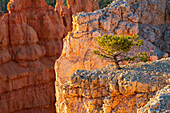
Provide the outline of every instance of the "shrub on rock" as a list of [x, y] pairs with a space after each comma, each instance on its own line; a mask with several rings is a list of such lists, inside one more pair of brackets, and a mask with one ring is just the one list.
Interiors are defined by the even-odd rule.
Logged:
[[138, 61], [141, 61], [146, 62], [148, 58], [149, 57], [145, 54], [147, 53], [138, 53], [134, 56], [132, 57], [128, 57], [124, 54], [126, 53], [132, 49], [132, 47], [139, 47], [139, 49], [142, 44], [143, 46], [143, 40], [140, 39], [137, 35], [131, 36], [125, 36], [123, 35], [119, 36], [115, 35], [115, 36], [108, 35], [105, 35], [101, 36], [100, 38], [100, 36], [95, 39], [97, 42], [99, 46], [98, 49], [93, 51], [96, 55], [100, 56], [100, 57], [109, 59], [114, 62], [115, 62], [116, 66], [117, 69], [121, 69], [119, 65], [119, 62], [124, 61], [135, 61], [133, 60], [138, 59]]

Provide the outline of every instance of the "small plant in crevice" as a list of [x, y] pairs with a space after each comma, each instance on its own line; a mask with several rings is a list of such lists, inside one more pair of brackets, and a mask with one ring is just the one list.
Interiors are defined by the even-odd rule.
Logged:
[[130, 36], [126, 36], [122, 35], [120, 36], [114, 35], [116, 36], [107, 35], [103, 35], [103, 36], [96, 37], [95, 42], [96, 40], [99, 46], [98, 49], [93, 51], [94, 53], [95, 54], [103, 58], [104, 58], [108, 59], [112, 61], [116, 64], [116, 68], [119, 69], [121, 69], [119, 62], [123, 61], [127, 61], [129, 62], [133, 61], [137, 59], [139, 61], [146, 62], [148, 59], [148, 57], [146, 53], [145, 52], [141, 53], [138, 53], [132, 57], [128, 57], [124, 54], [128, 52], [133, 48], [131, 47], [136, 47], [140, 48], [141, 45], [143, 45], [143, 40], [142, 40], [137, 36], [139, 35]]

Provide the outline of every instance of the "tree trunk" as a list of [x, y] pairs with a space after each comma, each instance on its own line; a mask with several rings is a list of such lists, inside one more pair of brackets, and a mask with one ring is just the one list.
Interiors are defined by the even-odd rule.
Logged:
[[115, 55], [114, 59], [115, 65], [116, 63], [116, 67], [119, 71], [121, 69], [119, 65], [119, 63]]
[[116, 67], [119, 71], [121, 69], [117, 61], [116, 63], [115, 61]]

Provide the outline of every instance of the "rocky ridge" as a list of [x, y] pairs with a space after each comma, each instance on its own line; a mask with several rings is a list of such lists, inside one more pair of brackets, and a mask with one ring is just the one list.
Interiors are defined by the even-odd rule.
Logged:
[[129, 3], [132, 12], [138, 15], [139, 19], [139, 34], [140, 36], [153, 44], [163, 51], [168, 53], [170, 56], [170, 27], [169, 29], [170, 23], [170, 1], [168, 0], [125, 0]]
[[167, 86], [157, 92], [155, 98], [151, 98], [149, 102], [143, 107], [139, 109], [138, 108], [138, 113], [142, 113], [155, 112], [167, 113], [170, 112], [169, 103], [170, 105], [169, 100], [170, 102], [170, 85]]
[[[157, 110], [163, 110], [165, 113], [169, 109], [167, 101], [169, 101], [169, 86], [167, 86], [170, 82], [169, 78], [170, 74], [170, 58], [166, 58], [168, 59], [163, 59], [159, 61], [149, 62], [145, 63], [141, 63], [130, 65], [124, 65], [122, 70], [115, 70], [115, 66], [109, 65], [103, 68], [90, 71], [88, 70], [78, 70], [70, 77], [70, 81], [66, 82], [62, 87], [63, 95], [63, 100], [60, 104], [60, 112], [66, 112], [71, 113], [75, 112], [78, 113], [82, 112], [93, 113], [117, 113], [121, 112], [125, 113], [128, 112], [137, 113], [137, 109], [139, 113], [145, 113], [144, 109], [148, 109], [147, 105], [154, 111], [153, 109]], [[149, 103], [150, 98], [154, 98], [150, 101]], [[163, 106], [160, 109], [159, 106]], [[156, 93], [156, 98], [155, 96]]]
[[[94, 69], [103, 67], [113, 62], [104, 59], [98, 58], [98, 57], [94, 55], [92, 51], [97, 48], [97, 45], [94, 40], [97, 36], [101, 36], [105, 34], [112, 35], [127, 35], [131, 36], [135, 34], [137, 35], [139, 31], [138, 28], [138, 19], [139, 21], [138, 15], [134, 14], [130, 9], [130, 5], [127, 2], [123, 1], [114, 1], [107, 7], [106, 8], [89, 13], [80, 13], [73, 15], [73, 28], [72, 32], [69, 32], [67, 36], [64, 40], [64, 47], [61, 55], [59, 59], [55, 61], [57, 62], [55, 63], [56, 79], [56, 95], [62, 95], [60, 88], [66, 81], [70, 80], [70, 75], [76, 71], [78, 69], [92, 70]], [[144, 39], [144, 45], [141, 49], [135, 48], [126, 55], [131, 55], [141, 51], [149, 52], [152, 50], [160, 56], [162, 57], [165, 53], [162, 52], [155, 46], [150, 42]], [[62, 96], [55, 96], [58, 97], [57, 100], [56, 106], [58, 106], [62, 99], [60, 97]]]
[[[130, 10], [130, 6], [126, 3], [120, 1], [113, 3], [108, 7], [104, 9], [98, 10], [91, 13], [79, 13], [73, 16], [73, 28], [72, 32], [69, 32], [67, 36], [64, 40], [64, 45], [62, 53], [60, 57], [56, 62], [55, 66], [58, 79], [59, 80], [60, 78], [69, 76], [76, 70], [80, 68], [89, 69], [99, 68], [105, 66], [107, 61], [104, 60], [104, 61], [99, 58], [96, 57], [98, 56], [93, 55], [92, 50], [96, 48], [97, 45], [94, 40], [97, 36], [100, 36], [105, 34], [116, 35], [114, 34], [125, 35], [130, 35], [137, 34], [138, 32], [138, 25], [137, 20], [138, 22], [138, 16], [136, 15], [130, 15], [134, 17], [129, 20], [127, 16], [125, 20], [124, 18], [123, 20], [123, 15], [128, 16], [127, 15], [132, 12]], [[63, 84], [66, 80], [66, 79], [62, 81]], [[125, 10], [121, 12], [122, 8], [123, 9]], [[65, 70], [64, 72], [60, 70]]]
[[[101, 36], [105, 34], [112, 35], [125, 35], [132, 36], [132, 35], [140, 33], [140, 26], [139, 28], [140, 23], [140, 19], [136, 13], [132, 10], [132, 6], [128, 4], [128, 2], [120, 0], [116, 0], [118, 1], [114, 1], [109, 5], [106, 8], [89, 13], [84, 13], [84, 12], [73, 15], [73, 28], [72, 32], [69, 32], [67, 36], [64, 40], [64, 47], [61, 55], [59, 59], [57, 59], [55, 64], [56, 78], [55, 89], [56, 87], [56, 106], [57, 112], [61, 112], [60, 111], [63, 107], [61, 103], [63, 102], [64, 98], [62, 88], [65, 82], [70, 81], [72, 73], [73, 73], [78, 69], [92, 70], [106, 66], [108, 64], [113, 64], [113, 63], [107, 60], [99, 58], [92, 53], [93, 50], [97, 48], [97, 45], [94, 40], [97, 36]], [[147, 39], [143, 38], [144, 42], [144, 46], [141, 47], [141, 49], [134, 48], [126, 55], [131, 55], [138, 52], [144, 52], [148, 53], [149, 56], [150, 54], [150, 59], [158, 60], [156, 59], [163, 57], [168, 54], [161, 51]], [[70, 108], [68, 111], [71, 110]]]
[[[55, 60], [60, 56], [62, 49], [63, 38], [67, 31], [65, 31], [66, 27], [62, 15], [59, 11], [54, 9], [46, 4], [45, 0], [9, 0], [8, 7], [9, 13], [4, 14], [0, 19], [0, 105], [0, 112], [9, 113], [18, 113], [22, 112], [27, 113], [55, 113], [55, 92], [54, 83], [55, 79], [54, 64]], [[69, 0], [69, 6], [71, 7], [70, 11], [76, 9], [75, 14], [78, 11], [83, 11], [82, 6], [77, 7], [73, 6], [78, 3], [70, 2], [75, 0]], [[91, 0], [85, 5], [91, 4], [92, 0]], [[68, 18], [71, 18], [72, 13], [70, 13]], [[83, 5], [86, 1], [81, 0]], [[92, 8], [89, 7], [89, 11], [92, 11]], [[82, 9], [77, 9], [80, 7]], [[93, 11], [95, 8], [93, 7]]]

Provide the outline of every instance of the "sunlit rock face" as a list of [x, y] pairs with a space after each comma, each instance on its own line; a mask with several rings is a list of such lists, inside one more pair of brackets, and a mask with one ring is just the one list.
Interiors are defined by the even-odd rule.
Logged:
[[[56, 61], [56, 71], [58, 76], [56, 77], [61, 77], [67, 78], [67, 74], [69, 76], [77, 69], [82, 69], [80, 68], [87, 69], [91, 69], [103, 67], [106, 63], [106, 61], [99, 58], [92, 54], [92, 50], [96, 48], [96, 44], [94, 40], [97, 36], [100, 36], [105, 34], [116, 35], [130, 35], [137, 34], [138, 32], [138, 25], [137, 20], [138, 22], [138, 16], [136, 15], [132, 15], [130, 10], [130, 6], [125, 2], [124, 2], [118, 1], [120, 2], [114, 2], [108, 7], [104, 9], [93, 11], [95, 12], [87, 13], [79, 13], [74, 15], [73, 18], [73, 28], [72, 32], [69, 32], [67, 36], [64, 40], [64, 46], [61, 57]], [[134, 17], [131, 20], [126, 17], [129, 14]], [[66, 79], [62, 79], [63, 83], [68, 80]], [[65, 71], [60, 71], [63, 70]]]
[[[67, 31], [65, 31], [66, 27], [61, 13], [57, 10], [55, 11], [52, 7], [48, 7], [45, 0], [9, 0], [8, 7], [9, 13], [4, 15], [0, 19], [0, 113], [12, 113], [17, 112], [32, 113], [55, 113], [55, 92], [54, 83], [55, 79], [54, 64], [55, 60], [61, 55], [62, 48], [63, 38]], [[68, 18], [71, 18], [72, 13], [70, 13]], [[89, 11], [93, 11], [90, 8]], [[73, 4], [72, 8], [75, 6]]]
[[[167, 86], [170, 82], [168, 79], [169, 75], [170, 59], [166, 59], [158, 61], [123, 66], [123, 70], [116, 70], [113, 65], [109, 65], [103, 68], [90, 71], [88, 70], [78, 70], [70, 76], [70, 81], [65, 82], [61, 89], [63, 95], [63, 101], [59, 105], [59, 112], [78, 113], [82, 113], [80, 112], [87, 113], [129, 113], [127, 112], [136, 113], [148, 113], [151, 111], [168, 112], [168, 101], [170, 94], [170, 90], [168, 86]], [[156, 93], [156, 98], [155, 96]]]
[[72, 32], [69, 32], [67, 36], [64, 40], [64, 46], [61, 57], [57, 60], [55, 65], [56, 77], [56, 106], [57, 112], [60, 112], [61, 104], [63, 101], [63, 96], [61, 88], [66, 81], [70, 80], [70, 76], [78, 69], [84, 69], [91, 70], [96, 68], [100, 68], [104, 66], [109, 63], [109, 61], [103, 60], [94, 55], [92, 52], [96, 47], [97, 46], [94, 40], [95, 37], [105, 34], [116, 35], [114, 34], [123, 35], [130, 35], [137, 34], [138, 32], [138, 16], [133, 14], [130, 10], [130, 6], [125, 2], [117, 1], [119, 2], [114, 2], [107, 7], [107, 8], [99, 10], [89, 13], [79, 13], [73, 16], [73, 28]]
[[[56, 77], [56, 84], [55, 82], [56, 90], [56, 106], [57, 112], [61, 112], [63, 109], [64, 96], [62, 88], [64, 83], [70, 80], [71, 80], [71, 75], [78, 69], [92, 70], [94, 69], [101, 68], [107, 65], [107, 64], [111, 64], [113, 63], [107, 60], [103, 59], [102, 59], [93, 54], [93, 50], [97, 48], [97, 44], [94, 40], [96, 37], [101, 36], [105, 34], [112, 35], [126, 35], [131, 36], [139, 33], [139, 23], [140, 19], [136, 13], [132, 11], [131, 6], [127, 3], [129, 2], [121, 1], [114, 1], [107, 7], [106, 8], [89, 13], [80, 13], [73, 15], [73, 29], [71, 33], [70, 31], [64, 40], [64, 46], [61, 57], [57, 60], [56, 61], [55, 65]], [[145, 39], [144, 40], [144, 46], [140, 47], [142, 49], [134, 48], [126, 55], [132, 55], [138, 52], [144, 51], [151, 55], [158, 55], [150, 57], [150, 60], [155, 60], [161, 57], [166, 54], [165, 53], [161, 51], [154, 45], [149, 41]], [[69, 110], [66, 111], [70, 111], [70, 110], [69, 107], [67, 107]], [[154, 51], [152, 52], [150, 54], [150, 51]], [[82, 105], [77, 105], [80, 106]]]
[[61, 14], [64, 22], [65, 28], [65, 36], [66, 36], [68, 32], [72, 30], [72, 15], [73, 15], [79, 12], [89, 12], [99, 9], [99, 6], [97, 1], [95, 0], [66, 0], [67, 2], [67, 7], [63, 5], [63, 0], [57, 0], [56, 7], [55, 5], [55, 10], [59, 11]]

